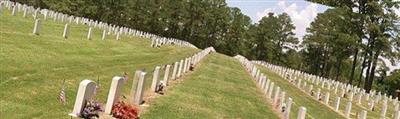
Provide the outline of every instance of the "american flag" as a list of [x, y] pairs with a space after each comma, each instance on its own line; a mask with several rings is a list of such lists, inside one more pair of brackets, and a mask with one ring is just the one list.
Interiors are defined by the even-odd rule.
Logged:
[[65, 93], [65, 87], [64, 89], [65, 85], [64, 87], [65, 83], [65, 79], [64, 79], [61, 91], [60, 90], [59, 98], [60, 102], [65, 105], [66, 100]]
[[94, 92], [93, 96], [95, 96], [100, 88], [100, 84], [99, 75], [97, 81], [97, 82]]

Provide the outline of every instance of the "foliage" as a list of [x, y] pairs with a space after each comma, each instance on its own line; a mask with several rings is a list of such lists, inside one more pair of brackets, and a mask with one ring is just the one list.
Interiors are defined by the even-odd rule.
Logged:
[[92, 100], [91, 101], [87, 101], [85, 106], [83, 110], [80, 114], [80, 117], [86, 119], [95, 119], [99, 118], [99, 112], [103, 111], [101, 104], [99, 102]]
[[139, 115], [139, 110], [138, 108], [126, 103], [122, 101], [118, 101], [120, 102], [115, 103], [112, 108], [112, 116], [119, 119], [137, 119], [139, 118], [138, 113]]

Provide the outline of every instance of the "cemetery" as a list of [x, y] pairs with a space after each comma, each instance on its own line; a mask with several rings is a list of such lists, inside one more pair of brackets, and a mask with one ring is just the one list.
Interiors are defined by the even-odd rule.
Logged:
[[[266, 60], [250, 57], [246, 54], [235, 53], [235, 55], [225, 53], [225, 49], [213, 45], [220, 42], [207, 42], [200, 46], [192, 40], [181, 39], [130, 27], [96, 19], [64, 13], [59, 11], [42, 8], [8, 0], [0, 0], [0, 119], [41, 118], [47, 119], [54, 118], [117, 119], [125, 119], [196, 118], [202, 119], [215, 118], [278, 119], [400, 119], [400, 106], [399, 95], [389, 93], [377, 88], [368, 90], [360, 86], [276, 63], [270, 60]], [[210, 45], [204, 48], [204, 44]]]

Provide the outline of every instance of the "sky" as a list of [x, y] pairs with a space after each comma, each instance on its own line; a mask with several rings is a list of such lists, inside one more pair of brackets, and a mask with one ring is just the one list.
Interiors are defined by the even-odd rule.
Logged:
[[[250, 17], [253, 23], [257, 23], [263, 16], [267, 16], [268, 13], [271, 12], [279, 14], [285, 12], [291, 17], [293, 23], [296, 27], [295, 31], [297, 37], [301, 40], [306, 33], [306, 29], [310, 24], [316, 18], [317, 14], [326, 11], [329, 7], [322, 5], [301, 0], [226, 0], [228, 6], [233, 7], [237, 7], [246, 15]], [[389, 67], [392, 72], [395, 69], [400, 69], [400, 63], [394, 64], [394, 66], [390, 65], [389, 61], [384, 59], [385, 64]], [[400, 9], [395, 9], [395, 12], [400, 16]]]
[[270, 0], [227, 0], [227, 2], [228, 6], [233, 7], [237, 7], [241, 9], [242, 13], [246, 14], [247, 15], [251, 18], [253, 23], [255, 23], [259, 21], [263, 16], [267, 16], [268, 13], [271, 12], [279, 14], [285, 12], [290, 16], [293, 22], [293, 23], [296, 27], [295, 32], [297, 37], [300, 39], [305, 35], [306, 31], [306, 29], [309, 25], [314, 19], [317, 15], [319, 13], [321, 13], [328, 9], [328, 7], [323, 5], [318, 4], [309, 2], [302, 0]]

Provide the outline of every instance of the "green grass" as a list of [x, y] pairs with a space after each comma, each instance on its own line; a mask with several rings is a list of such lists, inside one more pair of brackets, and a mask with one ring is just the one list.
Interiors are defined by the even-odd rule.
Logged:
[[[61, 37], [64, 27], [64, 23], [55, 22], [51, 19], [42, 22], [41, 32], [39, 36], [33, 35], [32, 32], [34, 21], [31, 16], [27, 18], [22, 18], [22, 12], [18, 13], [17, 16], [11, 16], [9, 11], [4, 8], [0, 14], [0, 118], [8, 119], [13, 118], [43, 118], [47, 119], [58, 118], [70, 118], [66, 115], [72, 111], [77, 89], [80, 81], [84, 79], [91, 79], [95, 81], [99, 78], [101, 87], [96, 98], [101, 102], [105, 103], [108, 91], [112, 77], [127, 72], [132, 79], [135, 70], [145, 68], [148, 73], [147, 78], [151, 78], [151, 73], [156, 65], [169, 64], [198, 52], [200, 50], [189, 48], [170, 46], [164, 46], [160, 49], [154, 48], [150, 48], [150, 40], [137, 37], [122, 36], [120, 41], [116, 41], [114, 36], [108, 36], [106, 40], [100, 40], [102, 31], [99, 29], [94, 29], [93, 40], [90, 41], [86, 39], [86, 34], [89, 26], [70, 24], [70, 37], [66, 40]], [[58, 101], [59, 92], [64, 78], [66, 81], [66, 92], [67, 102], [65, 106]], [[124, 86], [124, 94], [128, 93], [131, 85]], [[127, 84], [132, 84], [131, 79]]]
[[255, 119], [259, 119], [263, 118], [274, 119], [278, 118], [272, 111], [266, 102], [264, 97], [259, 89], [257, 89], [249, 74], [247, 73], [236, 59], [218, 54], [214, 53], [205, 58], [192, 74], [187, 75], [184, 79], [178, 79], [183, 81], [176, 85], [174, 87], [167, 91], [165, 96], [158, 97], [150, 106], [147, 112], [142, 115], [143, 118], [153, 118], [157, 119], [162, 118], [169, 118], [173, 119], [182, 118], [197, 118], [201, 119], [218, 118], [232, 118]]
[[[304, 92], [303, 92], [296, 87], [292, 84], [278, 75], [266, 68], [260, 65], [256, 65], [261, 71], [261, 73], [263, 73], [267, 75], [268, 79], [275, 83], [275, 87], [278, 86], [284, 91], [286, 92], [287, 97], [291, 97], [293, 99], [293, 103], [290, 115], [291, 118], [297, 118], [297, 114], [300, 107], [302, 106], [306, 107], [307, 111], [307, 113], [306, 118], [315, 119], [340, 119], [344, 118], [344, 117], [335, 112], [334, 111], [334, 110], [329, 108], [323, 104], [314, 99]], [[274, 91], [275, 93], [275, 88]]]

